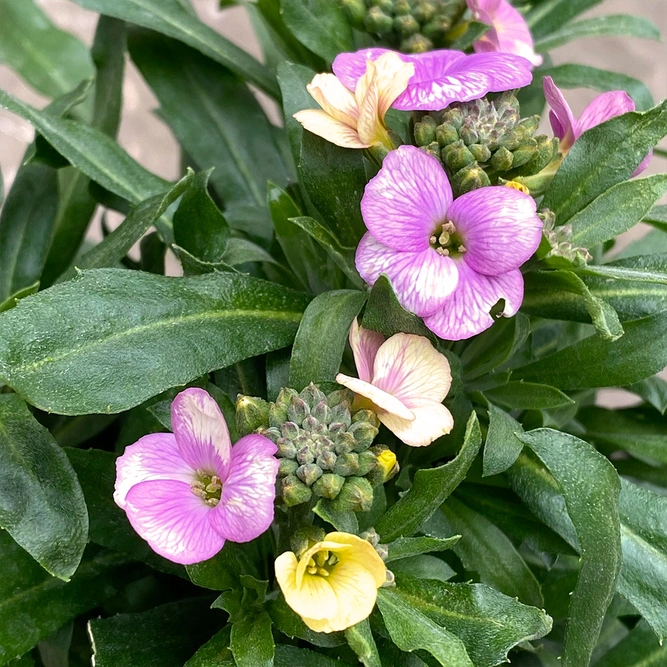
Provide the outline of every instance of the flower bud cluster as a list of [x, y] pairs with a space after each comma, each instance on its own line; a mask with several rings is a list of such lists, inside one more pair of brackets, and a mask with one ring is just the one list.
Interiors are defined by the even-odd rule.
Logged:
[[499, 178], [510, 180], [516, 177], [536, 174], [544, 169], [558, 154], [558, 141], [545, 135], [534, 136], [539, 126], [539, 115], [521, 119], [519, 103], [512, 91], [501, 93], [493, 102], [485, 98], [466, 103], [454, 103], [444, 111], [427, 113], [414, 125], [414, 136], [417, 145], [440, 161], [447, 170], [455, 195], [460, 195], [477, 188], [497, 184]]
[[385, 44], [406, 53], [421, 53], [446, 46], [446, 35], [462, 16], [466, 8], [466, 0], [340, 0], [354, 28], [373, 34]]
[[300, 393], [288, 388], [282, 388], [275, 403], [269, 403], [256, 398], [240, 397], [237, 406], [237, 425], [242, 434], [257, 430], [277, 444], [279, 462], [279, 495], [285, 505], [292, 506], [308, 502], [314, 497], [331, 499], [340, 511], [368, 511], [373, 503], [373, 487], [390, 479], [398, 470], [395, 454], [383, 445], [372, 446], [378, 431], [379, 423], [375, 414], [369, 410], [352, 411], [352, 394], [347, 390], [336, 391], [326, 396], [317, 386], [311, 384]]

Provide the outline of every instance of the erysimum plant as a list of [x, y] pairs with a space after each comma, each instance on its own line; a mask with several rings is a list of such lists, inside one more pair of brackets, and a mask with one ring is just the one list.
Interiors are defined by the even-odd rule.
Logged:
[[[0, 90], [0, 106], [33, 124], [37, 134], [7, 194], [0, 221], [0, 665], [131, 667], [346, 667], [490, 667], [509, 661], [522, 667], [667, 665], [667, 384], [660, 374], [667, 364], [667, 211], [658, 202], [667, 190], [667, 175], [642, 175], [648, 161], [665, 157], [658, 144], [667, 134], [667, 101], [656, 105], [644, 84], [625, 75], [572, 64], [554, 66], [548, 50], [589, 34], [659, 38], [653, 23], [628, 15], [579, 19], [596, 0], [237, 0], [249, 13], [264, 55], [261, 63], [202, 23], [188, 0], [73, 0], [99, 16], [92, 50], [53, 26], [33, 0], [0, 0], [0, 58], [51, 102], [40, 110]], [[141, 167], [116, 142], [128, 55], [159, 100], [160, 113], [181, 146], [182, 178], [170, 183]], [[121, 212], [124, 222], [91, 247], [86, 232], [96, 210]], [[632, 408], [601, 408], [598, 389], [623, 388], [635, 398]], [[571, 111], [568, 88], [589, 86], [600, 93], [578, 117]], [[616, 237], [643, 221], [654, 227], [646, 236], [618, 250]], [[255, 93], [275, 109], [269, 120]]]

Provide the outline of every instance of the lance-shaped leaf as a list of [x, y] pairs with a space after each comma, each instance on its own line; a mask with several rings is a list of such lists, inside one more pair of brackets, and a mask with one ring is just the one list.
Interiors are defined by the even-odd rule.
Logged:
[[247, 615], [233, 623], [231, 631], [230, 649], [233, 655], [237, 667], [273, 667], [275, 646], [271, 631], [272, 621], [270, 616], [265, 610], [256, 615]]
[[535, 410], [552, 409], [574, 404], [574, 401], [557, 389], [551, 386], [520, 381], [516, 382], [512, 381], [498, 387], [486, 390], [485, 394], [490, 400], [513, 409], [528, 409]]
[[113, 413], [126, 410], [171, 387], [183, 385], [211, 371], [229, 366], [241, 360], [287, 346], [292, 342], [308, 299], [304, 295], [245, 275], [216, 273], [188, 278], [171, 278], [123, 270], [101, 269], [84, 272], [75, 279], [22, 301], [18, 306], [0, 317], [0, 377], [33, 404], [46, 410], [63, 414]]
[[287, 645], [281, 644], [276, 646], [274, 663], [274, 667], [347, 667], [347, 663], [328, 657], [311, 650]]
[[356, 653], [359, 660], [365, 667], [383, 667], [381, 661], [368, 619], [365, 620], [345, 630], [345, 635], [350, 647]]
[[88, 516], [82, 491], [75, 473], [66, 456], [47, 430], [37, 422], [21, 399], [14, 394], [0, 395], [0, 525], [51, 574], [68, 581], [79, 565], [88, 537]]
[[209, 641], [202, 645], [187, 663], [183, 667], [209, 667], [214, 664], [217, 667], [236, 667], [233, 657], [229, 648], [230, 642], [231, 625], [229, 624], [214, 635]]
[[388, 555], [385, 560], [386, 563], [427, 553], [447, 550], [453, 548], [460, 539], [461, 535], [453, 535], [455, 536], [444, 538], [429, 536], [416, 537], [412, 538], [400, 537], [392, 542], [388, 546]]
[[667, 662], [667, 645], [660, 642], [648, 623], [641, 619], [627, 637], [616, 644], [595, 663], [595, 667], [643, 667], [658, 666]]
[[629, 391], [638, 395], [664, 415], [667, 410], [667, 381], [659, 376], [655, 376], [631, 385], [624, 388]]
[[488, 409], [489, 423], [484, 449], [483, 466], [483, 475], [488, 476], [502, 473], [514, 464], [523, 449], [523, 443], [514, 435], [523, 430], [521, 424], [504, 410], [490, 404]]
[[530, 11], [527, 17], [527, 21], [534, 36], [539, 37], [550, 34], [561, 27], [573, 18], [601, 2], [603, 0], [553, 0], [550, 2], [544, 2], [540, 3]]

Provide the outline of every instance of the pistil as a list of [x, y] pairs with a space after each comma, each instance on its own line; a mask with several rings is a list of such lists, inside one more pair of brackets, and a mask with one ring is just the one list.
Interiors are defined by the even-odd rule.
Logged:
[[431, 236], [429, 240], [430, 244], [438, 254], [445, 257], [450, 256], [455, 256], [464, 254], [467, 250], [460, 237], [453, 222], [447, 221], [438, 227]]
[[218, 505], [221, 499], [222, 483], [220, 479], [217, 475], [209, 473], [203, 470], [199, 469], [196, 471], [197, 479], [191, 483], [191, 489], [192, 493], [203, 500], [209, 506], [214, 507]]

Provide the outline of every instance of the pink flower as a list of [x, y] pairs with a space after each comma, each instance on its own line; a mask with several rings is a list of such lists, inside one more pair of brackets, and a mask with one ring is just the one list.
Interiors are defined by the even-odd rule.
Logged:
[[476, 20], [491, 26], [488, 32], [479, 40], [474, 43], [474, 49], [478, 53], [500, 52], [518, 55], [530, 61], [533, 66], [540, 66], [543, 60], [541, 56], [535, 53], [532, 36], [524, 18], [507, 0], [466, 0]]
[[[531, 64], [524, 58], [508, 53], [490, 53], [467, 55], [462, 52], [453, 50], [438, 50], [425, 53], [409, 55], [397, 54], [403, 62], [414, 65], [414, 73], [410, 78], [406, 88], [392, 104], [393, 108], [405, 111], [419, 110], [423, 111], [444, 109], [453, 102], [463, 102], [483, 98], [488, 92], [500, 92], [526, 86], [532, 81]], [[348, 90], [354, 91], [360, 79], [365, 76], [368, 61], [376, 62], [382, 56], [391, 51], [381, 48], [368, 48], [356, 52], [338, 54], [332, 66], [336, 76]]]
[[369, 231], [361, 240], [356, 255], [356, 266], [364, 280], [372, 286], [382, 273], [388, 276], [403, 307], [424, 318], [425, 325], [443, 339], [456, 340], [468, 338], [490, 327], [494, 321], [489, 311], [499, 300], [504, 299], [503, 315], [512, 317], [518, 310], [523, 300], [523, 279], [519, 268], [537, 249], [541, 239], [542, 221], [537, 217], [535, 201], [528, 195], [510, 187], [492, 186], [476, 189], [454, 200], [447, 176], [437, 160], [415, 147], [403, 146], [387, 155], [380, 171], [367, 185], [361, 204], [364, 221]]
[[[562, 92], [556, 85], [551, 77], [545, 76], [543, 82], [545, 97], [551, 109], [549, 117], [554, 134], [560, 141], [560, 151], [563, 155], [567, 154], [574, 143], [584, 132], [610, 119], [635, 110], [635, 104], [631, 97], [624, 91], [611, 91], [598, 95], [584, 110], [577, 121], [574, 116]], [[642, 172], [649, 164], [653, 152], [650, 152], [638, 167], [633, 176]]]
[[452, 415], [442, 403], [451, 386], [451, 373], [448, 359], [436, 350], [425, 337], [400, 333], [385, 340], [381, 334], [360, 328], [355, 318], [349, 336], [359, 376], [358, 380], [340, 373], [336, 378], [337, 382], [353, 391], [362, 401], [357, 401], [362, 407], [370, 401], [370, 406], [377, 414], [381, 422], [406, 444], [416, 447], [426, 446], [441, 436], [449, 433], [453, 426]]
[[225, 541], [248, 542], [268, 530], [273, 518], [278, 461], [273, 455], [278, 448], [264, 436], [254, 434], [244, 437], [232, 447], [226, 422], [216, 402], [205, 390], [190, 387], [174, 399], [171, 410], [173, 433], [148, 434], [127, 448], [118, 460], [114, 500], [126, 513], [134, 529], [159, 554], [177, 563], [190, 564], [209, 559], [221, 550]]

